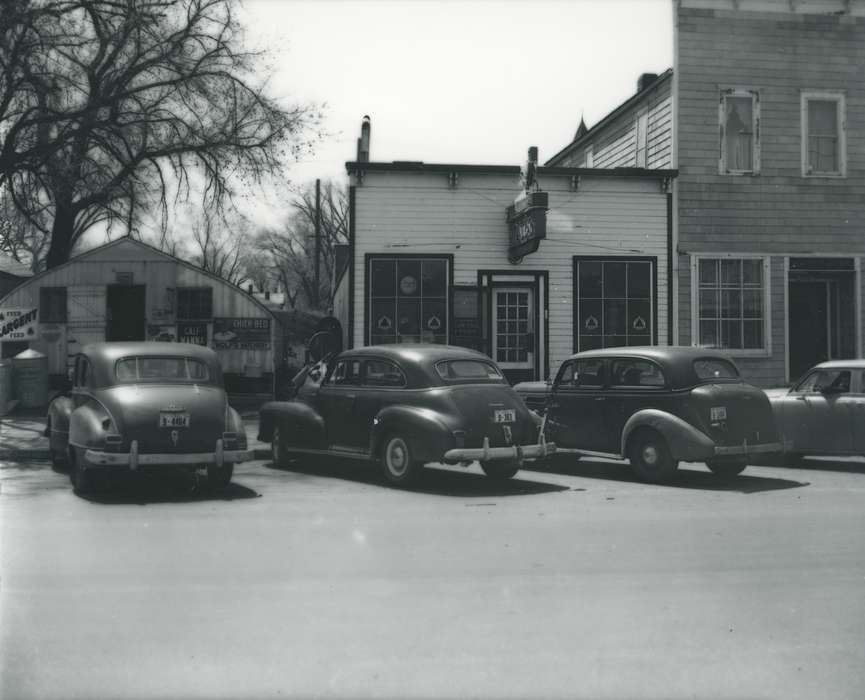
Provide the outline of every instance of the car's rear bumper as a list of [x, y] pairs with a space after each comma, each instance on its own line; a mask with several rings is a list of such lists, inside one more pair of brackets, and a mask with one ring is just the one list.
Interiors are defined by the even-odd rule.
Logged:
[[530, 445], [517, 445], [502, 447], [490, 447], [488, 438], [484, 439], [483, 448], [459, 448], [448, 450], [444, 456], [444, 460], [448, 462], [508, 460], [515, 459], [521, 462], [526, 459], [532, 459], [541, 458], [554, 453], [556, 449], [555, 443], [547, 443], [542, 435], [539, 443]]
[[193, 453], [139, 453], [137, 441], [132, 441], [130, 451], [126, 453], [107, 452], [93, 449], [86, 450], [85, 458], [89, 466], [124, 466], [134, 471], [140, 466], [154, 466], [215, 465], [220, 467], [227, 463], [234, 463], [252, 460], [254, 455], [248, 450], [224, 450], [222, 440], [218, 440], [213, 452]]
[[760, 454], [780, 452], [784, 451], [784, 443], [779, 442], [771, 443], [751, 444], [744, 442], [743, 444], [730, 446], [715, 446], [714, 453], [717, 456], [731, 456], [755, 454]]

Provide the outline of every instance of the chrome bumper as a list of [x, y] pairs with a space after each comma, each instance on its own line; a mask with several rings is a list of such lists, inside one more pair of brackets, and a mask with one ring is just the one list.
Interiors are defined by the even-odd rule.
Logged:
[[459, 448], [448, 450], [444, 456], [444, 460], [449, 462], [472, 461], [476, 460], [481, 461], [516, 459], [521, 462], [525, 459], [533, 459], [543, 457], [552, 454], [557, 450], [554, 443], [547, 443], [542, 433], [538, 444], [528, 445], [518, 445], [503, 447], [489, 447], [489, 438], [484, 438], [483, 448]]
[[785, 445], [780, 442], [774, 443], [748, 444], [746, 440], [743, 444], [732, 446], [715, 446], [714, 451], [715, 455], [721, 456], [730, 455], [743, 455], [778, 452], [783, 452]]
[[140, 466], [163, 465], [188, 465], [193, 464], [222, 466], [226, 463], [234, 463], [253, 460], [252, 452], [248, 450], [223, 450], [223, 441], [219, 438], [214, 452], [196, 453], [138, 453], [138, 441], [132, 440], [129, 453], [113, 453], [90, 449], [85, 452], [85, 460], [93, 466], [128, 466], [130, 470], [134, 471]]

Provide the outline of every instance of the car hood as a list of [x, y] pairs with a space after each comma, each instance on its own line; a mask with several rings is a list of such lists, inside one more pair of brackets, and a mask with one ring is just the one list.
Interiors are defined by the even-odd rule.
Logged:
[[532, 381], [528, 382], [521, 382], [513, 386], [513, 389], [519, 394], [542, 394], [549, 393], [551, 389], [551, 385], [543, 381]]
[[[138, 440], [140, 452], [194, 452], [213, 451], [217, 440], [225, 430], [227, 399], [224, 389], [208, 385], [168, 384], [135, 384], [118, 386], [101, 391], [97, 398], [108, 410], [115, 421], [127, 447], [132, 440]], [[164, 411], [189, 414], [189, 426], [175, 429], [160, 426], [160, 413]], [[174, 430], [178, 433], [176, 441], [171, 437]]]
[[790, 389], [782, 387], [782, 388], [765, 389], [764, 392], [770, 400], [773, 400], [781, 398], [785, 396], [789, 393]]

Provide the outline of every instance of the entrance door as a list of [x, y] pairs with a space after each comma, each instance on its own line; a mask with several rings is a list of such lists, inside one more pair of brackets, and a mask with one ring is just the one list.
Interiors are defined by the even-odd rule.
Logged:
[[111, 341], [136, 341], [145, 339], [146, 298], [144, 285], [109, 285], [107, 289], [107, 317], [106, 340]]
[[493, 321], [492, 344], [492, 357], [503, 370], [510, 381], [520, 381], [534, 378], [535, 359], [537, 350], [536, 343], [534, 301], [534, 290], [530, 287], [497, 287], [493, 288], [492, 311]]

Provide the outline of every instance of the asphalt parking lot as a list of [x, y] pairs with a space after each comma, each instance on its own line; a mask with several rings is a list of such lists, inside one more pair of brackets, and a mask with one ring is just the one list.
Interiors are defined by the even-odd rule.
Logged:
[[84, 498], [73, 495], [67, 478], [40, 461], [1, 464], [2, 590], [1, 603], [2, 698], [245, 698], [290, 697], [467, 698], [587, 697], [598, 698], [854, 698], [865, 693], [865, 461], [806, 461], [802, 468], [750, 467], [738, 478], [721, 482], [702, 465], [684, 465], [674, 485], [656, 486], [634, 482], [626, 463], [558, 460], [549, 466], [522, 470], [513, 481], [493, 483], [476, 467], [430, 469], [416, 489], [405, 492], [387, 487], [375, 468], [335, 461], [275, 469], [268, 459], [243, 464], [223, 495], [193, 489], [183, 480], [146, 481]]

